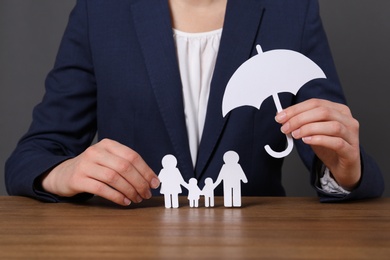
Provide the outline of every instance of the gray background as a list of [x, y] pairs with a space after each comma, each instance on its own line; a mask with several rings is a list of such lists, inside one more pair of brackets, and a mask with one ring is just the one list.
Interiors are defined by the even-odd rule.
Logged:
[[[361, 143], [369, 154], [375, 157], [383, 172], [387, 186], [390, 187], [390, 165], [389, 161], [390, 135], [390, 106], [388, 102], [390, 90], [387, 78], [390, 74], [390, 50], [390, 0], [320, 0], [322, 16], [338, 71], [350, 106], [354, 115], [361, 123], [360, 133]], [[3, 174], [5, 161], [14, 148], [18, 140], [27, 129], [31, 121], [31, 112], [35, 104], [40, 101], [44, 91], [44, 81], [47, 73], [52, 67], [61, 37], [67, 22], [69, 13], [76, 0], [0, 0], [0, 166], [0, 195], [6, 195]], [[311, 196], [316, 195], [309, 185], [308, 174], [295, 152], [286, 159], [283, 182], [289, 196]], [[389, 197], [390, 193], [387, 188], [384, 196]]]

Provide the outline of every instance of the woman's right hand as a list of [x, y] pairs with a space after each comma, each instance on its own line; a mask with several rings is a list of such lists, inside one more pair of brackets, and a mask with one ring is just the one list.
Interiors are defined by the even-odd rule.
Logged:
[[140, 155], [130, 148], [112, 140], [105, 139], [91, 146], [78, 156], [63, 162], [51, 170], [42, 180], [42, 186], [45, 191], [64, 197], [70, 197], [85, 192], [97, 195], [121, 205], [128, 205], [132, 202], [138, 203], [145, 199], [151, 198], [152, 194], [150, 189], [156, 189], [161, 184], [157, 176], [141, 157]]

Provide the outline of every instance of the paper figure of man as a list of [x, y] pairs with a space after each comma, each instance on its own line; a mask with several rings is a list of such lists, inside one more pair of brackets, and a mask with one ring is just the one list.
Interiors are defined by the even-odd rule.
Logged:
[[168, 154], [163, 157], [162, 162], [163, 167], [159, 173], [158, 177], [161, 183], [160, 194], [164, 194], [165, 208], [179, 208], [179, 200], [178, 196], [182, 191], [181, 185], [187, 188], [187, 184], [182, 177], [181, 173], [177, 167], [177, 160], [175, 156]]
[[224, 154], [223, 161], [224, 159], [224, 164], [221, 169], [218, 177], [214, 185], [217, 186], [223, 181], [224, 205], [226, 207], [241, 207], [241, 181], [247, 184], [248, 180], [242, 168], [238, 162], [239, 160], [239, 155], [234, 151], [229, 151]]

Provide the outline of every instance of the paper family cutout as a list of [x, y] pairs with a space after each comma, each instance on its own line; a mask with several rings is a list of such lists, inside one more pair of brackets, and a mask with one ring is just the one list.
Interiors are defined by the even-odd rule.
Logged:
[[[296, 95], [300, 88], [312, 80], [321, 78], [326, 79], [326, 75], [318, 65], [307, 57], [300, 53], [291, 50], [279, 49], [263, 52], [261, 46], [257, 44], [256, 49], [258, 54], [249, 59], [240, 66], [231, 77], [226, 87], [222, 103], [222, 116], [224, 117], [233, 109], [243, 106], [252, 106], [259, 109], [263, 101], [272, 95], [278, 113], [283, 110], [278, 94], [284, 92], [288, 92]], [[163, 168], [159, 174], [159, 178], [161, 182], [161, 194], [164, 194], [165, 204], [165, 208], [178, 207], [178, 196], [182, 191], [180, 186], [187, 188], [189, 192], [188, 196], [190, 207], [198, 207], [199, 199], [201, 195], [205, 195], [205, 207], [214, 207], [214, 190], [223, 180], [224, 202], [225, 207], [241, 207], [241, 181], [246, 183], [247, 179], [241, 167], [238, 163], [239, 155], [233, 151], [227, 151], [224, 156], [224, 163], [215, 184], [211, 178], [206, 178], [204, 187], [201, 191], [198, 186], [196, 178], [191, 178], [188, 184], [184, 181], [179, 171], [176, 166], [177, 164], [176, 158], [172, 155], [166, 155], [162, 161]], [[287, 141], [287, 146], [284, 151], [276, 152], [268, 144], [264, 147], [268, 154], [275, 158], [282, 158], [288, 155], [293, 149], [293, 140], [290, 134], [286, 135]]]
[[214, 207], [214, 189], [223, 181], [224, 205], [226, 207], [241, 207], [241, 181], [247, 183], [247, 178], [239, 163], [239, 155], [233, 151], [228, 151], [223, 156], [224, 163], [215, 184], [211, 178], [205, 178], [205, 184], [202, 190], [198, 187], [198, 182], [196, 178], [191, 178], [188, 183], [185, 182], [177, 167], [177, 161], [174, 155], [169, 154], [163, 157], [162, 162], [163, 167], [158, 175], [161, 185], [160, 193], [164, 194], [165, 208], [179, 208], [179, 194], [183, 192], [181, 186], [185, 187], [188, 191], [189, 207], [199, 207], [200, 196], [204, 195], [205, 203], [205, 207]]

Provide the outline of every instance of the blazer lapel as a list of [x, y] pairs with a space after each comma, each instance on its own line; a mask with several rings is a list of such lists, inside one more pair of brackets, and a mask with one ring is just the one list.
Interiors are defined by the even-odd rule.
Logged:
[[259, 30], [260, 23], [264, 9], [261, 4], [261, 1], [249, 0], [228, 0], [222, 36], [218, 55], [212, 80], [205, 125], [199, 150], [197, 163], [195, 169], [195, 174], [197, 177], [201, 176], [209, 160], [211, 159], [213, 151], [223, 130], [225, 124], [228, 119], [229, 115], [224, 119], [222, 115], [222, 101], [225, 88], [230, 78], [238, 67], [253, 55], [256, 43], [254, 42]]
[[143, 54], [149, 75], [150, 82], [152, 86], [158, 103], [161, 114], [177, 157], [180, 169], [183, 176], [187, 180], [194, 176], [192, 162], [189, 147], [184, 114], [184, 107], [182, 97], [182, 89], [179, 70], [176, 56], [176, 49], [174, 44], [169, 7], [167, 1], [153, 1], [153, 5], [148, 1], [136, 1], [132, 6], [132, 15]]

